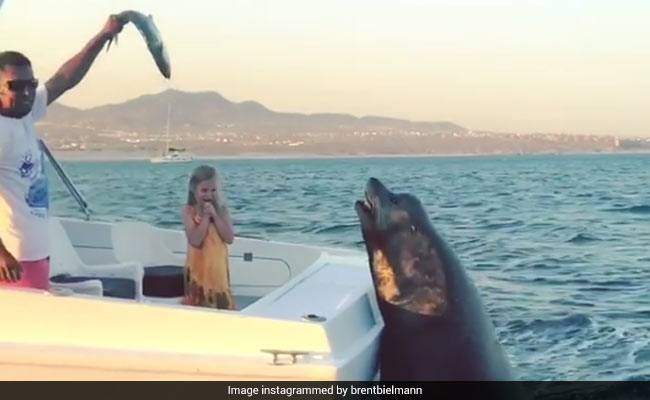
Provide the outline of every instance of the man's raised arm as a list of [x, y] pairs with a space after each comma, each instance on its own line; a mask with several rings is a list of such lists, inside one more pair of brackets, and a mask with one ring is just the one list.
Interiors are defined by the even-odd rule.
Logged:
[[105, 25], [99, 33], [93, 37], [79, 53], [63, 64], [55, 74], [45, 84], [48, 94], [47, 104], [49, 105], [57, 99], [64, 93], [78, 84], [83, 78], [108, 40], [112, 38], [121, 31], [124, 24], [116, 15], [111, 15]]

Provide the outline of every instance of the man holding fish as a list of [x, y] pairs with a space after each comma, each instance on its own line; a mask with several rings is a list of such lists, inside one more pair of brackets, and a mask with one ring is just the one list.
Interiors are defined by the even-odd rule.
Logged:
[[34, 76], [30, 60], [20, 52], [8, 51], [0, 52], [0, 289], [4, 286], [28, 287], [47, 290], [49, 286], [49, 250], [48, 221], [49, 198], [48, 183], [44, 169], [44, 158], [33, 124], [45, 116], [47, 107], [64, 93], [74, 87], [83, 79], [103, 47], [119, 33], [128, 20], [112, 14], [101, 31], [91, 39], [81, 51], [62, 65], [49, 80], [42, 85]]

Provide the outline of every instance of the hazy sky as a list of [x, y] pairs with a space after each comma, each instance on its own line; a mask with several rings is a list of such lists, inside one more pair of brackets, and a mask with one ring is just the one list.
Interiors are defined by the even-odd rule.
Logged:
[[256, 100], [276, 111], [315, 112], [343, 112], [359, 116], [371, 114], [421, 120], [450, 120], [468, 128], [526, 132], [542, 131], [650, 136], [650, 0], [539, 0], [471, 0], [319, 0], [6, 0], [0, 12], [0, 49], [19, 49], [32, 58], [37, 76], [44, 80], [98, 32], [110, 13], [133, 9], [152, 14], [167, 45], [172, 64], [172, 80], [167, 83], [158, 72], [135, 26], [126, 26], [118, 46], [101, 54], [83, 83], [60, 99], [62, 103], [84, 108], [172, 88], [191, 91], [214, 90], [233, 101]]

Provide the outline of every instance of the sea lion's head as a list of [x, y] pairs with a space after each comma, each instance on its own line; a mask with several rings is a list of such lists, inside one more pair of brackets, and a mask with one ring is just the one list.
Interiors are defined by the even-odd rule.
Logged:
[[365, 200], [355, 202], [355, 209], [359, 217], [362, 234], [368, 254], [371, 271], [378, 297], [387, 302], [415, 313], [426, 315], [442, 315], [448, 306], [445, 274], [440, 257], [436, 249], [439, 244], [435, 233], [424, 208], [418, 198], [408, 193], [394, 193], [389, 190], [376, 178], [370, 178], [365, 187]]

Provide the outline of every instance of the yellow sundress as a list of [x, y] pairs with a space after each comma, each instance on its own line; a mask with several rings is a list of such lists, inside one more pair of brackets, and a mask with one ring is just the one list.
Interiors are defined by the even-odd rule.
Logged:
[[[228, 257], [228, 247], [219, 235], [215, 225], [211, 223], [205, 238], [200, 248], [196, 248], [188, 244], [186, 260], [184, 270], [185, 292], [184, 304], [230, 310], [237, 309], [231, 292]], [[189, 211], [195, 223], [200, 223], [201, 218], [194, 207], [190, 207]]]

